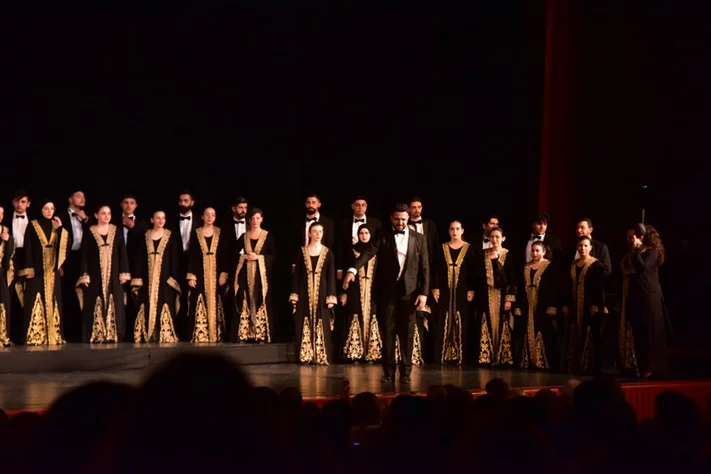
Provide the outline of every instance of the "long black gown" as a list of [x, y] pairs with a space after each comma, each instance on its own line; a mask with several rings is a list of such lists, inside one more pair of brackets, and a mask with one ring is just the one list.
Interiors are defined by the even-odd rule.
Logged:
[[[8, 284], [13, 280], [14, 269], [12, 267], [12, 259], [14, 251], [14, 241], [11, 235], [7, 241], [0, 240], [0, 347], [11, 345], [10, 335], [11, 309], [11, 295]], [[0, 224], [0, 235], [10, 231], [5, 227]]]
[[79, 277], [76, 287], [82, 312], [82, 339], [84, 343], [114, 343], [123, 341], [125, 336], [125, 316], [126, 294], [121, 283], [121, 279], [130, 280], [128, 257], [124, 241], [115, 225], [110, 225], [107, 235], [101, 235], [97, 226], [91, 226], [82, 244], [80, 258]]
[[537, 270], [532, 269], [531, 262], [525, 265], [523, 275], [523, 284], [519, 291], [519, 306], [515, 311], [517, 318], [516, 324], [522, 323], [526, 328], [521, 361], [521, 368], [527, 368], [547, 370], [558, 366], [557, 333], [554, 324], [558, 306], [557, 299], [557, 287], [558, 283], [554, 267], [549, 260], [544, 259]]
[[[382, 340], [377, 315], [376, 299], [374, 279], [377, 262], [377, 256], [373, 256], [364, 266], [359, 269], [355, 279], [346, 292], [347, 298], [344, 312], [346, 320], [344, 324], [346, 330], [343, 351], [344, 360], [373, 362], [381, 360], [382, 354]], [[360, 255], [358, 243], [352, 247], [350, 261], [346, 260], [345, 268], [349, 268]]]
[[665, 351], [666, 347], [665, 325], [663, 307], [663, 296], [659, 278], [659, 255], [657, 250], [644, 246], [627, 255], [622, 261], [623, 279], [623, 287], [619, 334], [619, 342], [622, 371], [640, 377], [650, 374], [661, 374], [665, 372], [667, 364]]
[[336, 294], [335, 266], [333, 254], [327, 247], [323, 246], [321, 252], [318, 256], [309, 256], [308, 249], [305, 245], [301, 250], [301, 259], [297, 261], [292, 280], [292, 292], [289, 299], [297, 302], [294, 313], [300, 362], [308, 364], [327, 365], [333, 361], [333, 354], [331, 337], [332, 329], [332, 312], [326, 305], [331, 304], [335, 305], [337, 301]]
[[148, 230], [145, 235], [145, 243], [139, 247], [138, 256], [132, 275], [131, 285], [136, 295], [138, 310], [134, 331], [134, 339], [135, 343], [146, 342], [175, 343], [178, 339], [174, 320], [178, 307], [178, 299], [181, 289], [177, 279], [178, 275], [178, 259], [182, 250], [182, 244], [179, 234], [164, 228], [164, 234], [159, 240], [153, 240], [151, 236], [152, 230]]
[[469, 243], [465, 243], [460, 249], [451, 248], [449, 243], [443, 243], [441, 247], [435, 274], [435, 287], [431, 292], [439, 297], [438, 306], [439, 312], [436, 320], [435, 341], [435, 356], [442, 364], [451, 363], [462, 364], [468, 357], [468, 331], [471, 305], [467, 298], [474, 295], [476, 264], [476, 253]]
[[[248, 233], [243, 234], [237, 242], [236, 253], [240, 255], [235, 275], [235, 282], [234, 291], [236, 306], [236, 316], [238, 320], [231, 325], [237, 328], [237, 341], [242, 342], [260, 342], [271, 343], [274, 336], [275, 326], [275, 316], [272, 312], [271, 297], [271, 291], [273, 275], [272, 271], [276, 257], [276, 249], [273, 236], [267, 231], [262, 229], [258, 239], [252, 239], [248, 237]], [[258, 255], [258, 260], [250, 261], [246, 259], [246, 255], [252, 252]], [[243, 249], [244, 253], [240, 254]]]
[[64, 344], [62, 318], [60, 270], [66, 259], [69, 248], [69, 233], [62, 227], [55, 230], [52, 226], [52, 220], [42, 217], [29, 223], [25, 235], [25, 267], [22, 271], [22, 275], [35, 277], [27, 279], [24, 297], [25, 305], [24, 331], [26, 345], [53, 345]]
[[196, 287], [189, 290], [188, 303], [188, 317], [190, 318], [191, 342], [196, 343], [214, 343], [223, 341], [225, 329], [225, 319], [219, 285], [220, 269], [217, 264], [221, 261], [221, 252], [225, 251], [226, 246], [221, 237], [221, 232], [220, 228], [215, 227], [212, 236], [205, 236], [203, 226], [194, 231], [189, 250], [188, 271], [186, 277], [188, 281], [192, 280], [196, 282]]
[[566, 303], [563, 308], [564, 315], [567, 320], [565, 324], [565, 356], [565, 370], [569, 373], [588, 373], [600, 371], [603, 353], [602, 326], [602, 320], [605, 303], [604, 281], [605, 275], [603, 266], [595, 257], [591, 257], [581, 267], [573, 263], [570, 269], [569, 286], [565, 299]]
[[509, 301], [513, 305], [516, 300], [516, 289], [514, 271], [514, 263], [507, 249], [501, 249], [498, 259], [492, 259], [492, 249], [486, 249], [478, 256], [477, 285], [476, 296], [477, 306], [481, 315], [481, 325], [479, 355], [478, 363], [494, 366], [513, 366], [513, 343], [512, 332], [513, 314], [511, 310], [505, 311], [505, 303]]

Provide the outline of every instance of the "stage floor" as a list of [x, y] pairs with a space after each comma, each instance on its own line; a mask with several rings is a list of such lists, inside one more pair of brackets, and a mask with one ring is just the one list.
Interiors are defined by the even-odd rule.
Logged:
[[[329, 366], [305, 366], [295, 363], [294, 344], [232, 344], [196, 345], [180, 343], [167, 345], [151, 344], [84, 345], [76, 344], [54, 347], [16, 347], [0, 349], [0, 408], [10, 412], [21, 410], [43, 411], [62, 393], [91, 381], [105, 380], [138, 385], [156, 366], [182, 351], [222, 354], [239, 363], [254, 386], [266, 386], [278, 391], [291, 387], [299, 389], [304, 397], [321, 403], [338, 395], [345, 379], [349, 382], [351, 396], [367, 390], [388, 399], [399, 393], [413, 393], [424, 394], [433, 385], [453, 384], [480, 393], [488, 381], [498, 376], [506, 380], [512, 388], [531, 392], [543, 387], [558, 389], [571, 377], [567, 375], [504, 369], [483, 369], [475, 366], [445, 367], [435, 364], [413, 368], [411, 384], [381, 384], [382, 369], [380, 365], [360, 364], [336, 364]], [[642, 383], [635, 380], [620, 379], [630, 397], [637, 399], [644, 395], [646, 414], [651, 408], [652, 396], [662, 390], [682, 387], [685, 393], [692, 384], [696, 398], [701, 401], [711, 390], [711, 383], [698, 376], [678, 376], [666, 382]], [[641, 405], [638, 399], [634, 406]]]

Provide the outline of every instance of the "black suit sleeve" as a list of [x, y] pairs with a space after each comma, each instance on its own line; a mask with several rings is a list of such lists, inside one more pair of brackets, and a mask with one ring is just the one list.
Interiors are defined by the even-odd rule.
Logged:
[[427, 296], [429, 294], [430, 282], [430, 265], [428, 247], [423, 235], [422, 238], [418, 239], [420, 242], [421, 250], [419, 253], [419, 268], [418, 283], [419, 295], [423, 295]]
[[0, 263], [0, 269], [5, 272], [9, 270], [11, 263], [11, 261], [15, 251], [14, 240], [12, 235], [10, 234], [7, 241], [5, 243], [5, 249], [2, 260]]
[[366, 248], [362, 251], [360, 256], [354, 261], [352, 267], [357, 271], [363, 266], [372, 258], [376, 256], [381, 246], [384, 242], [387, 237], [383, 231], [378, 233], [377, 238], [371, 240]]
[[335, 235], [335, 230], [333, 221], [329, 219], [327, 220], [324, 219], [325, 222], [323, 224], [325, 232], [324, 240], [325, 245], [330, 249], [334, 249]]
[[600, 251], [598, 259], [604, 270], [604, 276], [607, 277], [612, 273], [612, 267], [611, 260], [609, 252], [607, 245], [600, 243]]
[[327, 257], [325, 268], [326, 274], [325, 273], [326, 283], [326, 304], [331, 304], [335, 305], [337, 302], [336, 296], [337, 296], [336, 284], [335, 271], [335, 266], [334, 259], [332, 251]]

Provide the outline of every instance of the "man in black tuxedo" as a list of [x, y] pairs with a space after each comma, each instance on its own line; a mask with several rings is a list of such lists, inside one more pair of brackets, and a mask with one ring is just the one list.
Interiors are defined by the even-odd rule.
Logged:
[[62, 305], [64, 316], [64, 327], [65, 337], [68, 342], [82, 343], [81, 307], [75, 288], [80, 273], [80, 251], [83, 240], [89, 232], [88, 217], [84, 210], [86, 203], [85, 194], [81, 189], [75, 188], [68, 195], [69, 208], [64, 211], [57, 209], [56, 215], [60, 218], [63, 228], [68, 230], [70, 250], [67, 254], [66, 260], [62, 268]]
[[[242, 196], [235, 197], [232, 207], [232, 216], [226, 221], [222, 227], [221, 241], [226, 243], [225, 247], [227, 254], [221, 257], [225, 263], [228, 270], [228, 277], [227, 284], [221, 288], [226, 325], [226, 330], [229, 342], [237, 342], [238, 328], [233, 327], [234, 323], [239, 320], [236, 316], [236, 307], [234, 291], [235, 274], [239, 258], [236, 248], [238, 241], [247, 229], [247, 223], [246, 216], [248, 212], [248, 200]], [[240, 253], [244, 253], [243, 249]]]
[[178, 203], [179, 213], [178, 219], [171, 226], [171, 230], [179, 240], [181, 251], [178, 260], [178, 281], [181, 287], [181, 293], [179, 301], [179, 306], [175, 323], [180, 340], [190, 340], [188, 328], [189, 324], [187, 316], [189, 287], [186, 278], [188, 269], [189, 249], [195, 228], [199, 226], [199, 222], [195, 222], [197, 218], [192, 211], [194, 204], [194, 197], [191, 191], [187, 190], [183, 190], [179, 195], [179, 199]]
[[12, 221], [7, 223], [11, 240], [14, 242], [14, 252], [12, 256], [13, 275], [8, 275], [8, 282], [11, 298], [9, 316], [11, 320], [11, 328], [10, 339], [23, 345], [26, 337], [23, 331], [24, 323], [23, 301], [26, 279], [21, 270], [25, 268], [25, 259], [24, 236], [29, 223], [28, 210], [31, 204], [29, 194], [23, 190], [18, 190], [15, 194], [12, 201], [13, 208]]
[[[135, 195], [131, 194], [125, 194], [120, 204], [122, 211], [121, 220], [117, 225], [118, 230], [124, 241], [127, 251], [130, 268], [134, 268], [135, 262], [141, 245], [146, 245], [145, 240], [145, 235], [149, 227], [148, 223], [134, 215], [137, 208], [137, 199]], [[126, 311], [126, 327], [129, 340], [133, 340], [132, 331], [134, 326], [138, 308], [135, 307], [133, 298], [127, 298]], [[126, 291], [129, 296], [131, 291]]]
[[308, 194], [305, 201], [306, 213], [306, 218], [298, 221], [295, 225], [293, 250], [292, 274], [295, 268], [295, 262], [300, 258], [300, 248], [308, 244], [309, 227], [314, 222], [318, 222], [322, 224], [323, 232], [322, 244], [329, 248], [336, 255], [336, 249], [334, 248], [335, 236], [335, 228], [333, 220], [321, 214], [320, 213], [321, 201], [319, 196], [314, 193]]
[[[427, 246], [429, 259], [430, 277], [430, 282], [434, 282], [434, 274], [436, 267], [437, 269], [435, 260], [440, 249], [440, 242], [437, 228], [433, 220], [422, 218], [423, 203], [420, 197], [415, 196], [410, 198], [408, 204], [410, 215], [408, 226], [410, 229], [424, 235]], [[432, 355], [430, 350], [434, 345], [432, 340], [434, 336], [434, 331], [429, 331], [430, 327], [434, 329], [432, 320], [426, 325], [427, 320], [432, 318], [434, 302], [434, 298], [428, 296], [429, 303], [424, 311], [417, 311], [416, 322], [420, 336], [421, 350], [423, 359], [428, 360], [432, 360]]]
[[[593, 225], [590, 218], [585, 217], [578, 220], [576, 227], [576, 234], [578, 239], [584, 236], [591, 239], [591, 250], [590, 255], [599, 260], [603, 267], [605, 276], [609, 277], [612, 271], [612, 267], [610, 255], [607, 245], [599, 241], [592, 239]], [[576, 248], [573, 248], [569, 259], [569, 264], [572, 265], [572, 262], [579, 257]]]
[[395, 350], [396, 336], [399, 336], [402, 357], [400, 363], [400, 382], [409, 384], [412, 365], [412, 357], [416, 310], [422, 310], [426, 305], [430, 282], [430, 274], [428, 250], [424, 235], [411, 231], [407, 225], [409, 214], [408, 205], [398, 204], [391, 213], [391, 226], [381, 231], [377, 238], [373, 239], [344, 277], [343, 288], [347, 289], [360, 268], [374, 256], [378, 257], [376, 277], [378, 309], [384, 325], [383, 336], [383, 365], [384, 371], [383, 382], [388, 383], [394, 381], [395, 365]]
[[561, 263], [561, 259], [562, 247], [560, 239], [546, 232], [547, 230], [550, 216], [546, 213], [541, 213], [532, 220], [532, 231], [525, 250], [525, 263], [532, 261], [531, 252], [531, 247], [534, 242], [539, 241], [543, 242], [546, 253], [545, 258], [557, 263]]
[[351, 205], [353, 216], [342, 221], [339, 226], [338, 238], [339, 242], [336, 254], [337, 268], [337, 279], [341, 280], [343, 276], [343, 271], [347, 268], [346, 265], [349, 265], [352, 254], [352, 245], [358, 241], [358, 230], [360, 225], [367, 224], [371, 228], [371, 232], [375, 235], [379, 230], [381, 226], [380, 220], [366, 215], [368, 204], [365, 196], [359, 195], [353, 201]]

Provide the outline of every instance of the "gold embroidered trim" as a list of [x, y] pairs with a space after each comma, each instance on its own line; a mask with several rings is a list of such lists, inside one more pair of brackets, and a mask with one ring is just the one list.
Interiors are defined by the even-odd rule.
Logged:
[[[214, 232], [208, 249], [207, 241], [204, 235], [204, 227], [199, 227], [196, 232], [202, 255], [203, 271], [203, 280], [206, 302], [205, 301], [208, 335], [208, 342], [218, 342], [218, 327], [219, 323], [218, 306], [217, 257], [221, 232], [219, 228], [214, 228]], [[193, 279], [197, 279], [195, 274], [188, 274], [188, 280]]]
[[434, 289], [432, 290], [431, 291], [433, 296], [437, 298], [440, 296], [440, 290], [438, 289]]
[[[306, 246], [301, 248], [306, 270], [307, 288], [308, 302], [307, 306], [308, 314], [303, 317], [309, 320], [311, 328], [317, 328], [309, 335], [314, 339], [309, 344], [313, 351], [311, 360], [309, 361], [321, 365], [328, 365], [327, 356], [323, 339], [324, 333], [322, 315], [320, 315], [319, 306], [320, 283], [324, 265], [329, 249], [324, 246], [319, 254], [315, 270], [312, 266], [311, 259]], [[302, 349], [304, 348], [303, 339], [307, 335], [302, 332]], [[301, 362], [310, 362], [304, 360], [302, 356]]]
[[343, 352], [345, 358], [349, 360], [359, 360], [363, 358], [365, 349], [359, 321], [357, 314], [354, 314], [351, 321]]
[[528, 309], [527, 339], [526, 343], [529, 349], [529, 356], [534, 367], [543, 368], [543, 363], [542, 359], [545, 358], [545, 354], [542, 355], [537, 349], [535, 319], [537, 305], [538, 303], [540, 282], [550, 264], [549, 260], [543, 259], [538, 269], [534, 270], [533, 280], [531, 277], [531, 263], [524, 266], [524, 283], [526, 290]]
[[132, 278], [130, 282], [130, 286], [141, 287], [143, 286], [143, 280], [140, 278]]
[[89, 285], [90, 283], [90, 277], [88, 274], [84, 274], [80, 276], [77, 281], [76, 284], [77, 287], [83, 285]]
[[475, 296], [475, 292], [473, 291], [467, 291], [467, 298], [469, 299], [473, 299]]
[[176, 279], [172, 277], [168, 277], [166, 281], [167, 284], [179, 294], [183, 292], [179, 284]]
[[210, 342], [209, 325], [206, 309], [202, 293], [199, 294], [195, 308], [195, 317], [193, 333], [191, 342], [196, 343], [206, 343]]
[[13, 345], [12, 344], [9, 338], [7, 326], [7, 312], [4, 304], [0, 302], [0, 347]]
[[197, 276], [193, 273], [187, 273], [186, 276], [186, 280], [190, 281], [191, 280], [197, 281]]
[[548, 307], [546, 310], [546, 314], [550, 316], [555, 316], [557, 313], [557, 309], [554, 307]]
[[299, 295], [296, 293], [291, 293], [289, 297], [289, 302], [295, 303], [299, 301]]
[[515, 295], [506, 295], [505, 298], [505, 302], [509, 302], [512, 303], [516, 302], [516, 298]]
[[17, 272], [17, 276], [22, 277], [26, 277], [30, 276], [34, 278], [35, 272], [33, 268], [26, 268]]
[[325, 298], [325, 302], [328, 306], [328, 304], [333, 304], [333, 305], [337, 304], [337, 300], [336, 296], [328, 296]]
[[[148, 312], [146, 326], [144, 334], [146, 342], [150, 341], [158, 323], [158, 317], [162, 318], [163, 314], [158, 314], [158, 303], [160, 288], [160, 277], [164, 253], [171, 236], [171, 231], [164, 228], [164, 232], [156, 250], [151, 236], [152, 230], [146, 231], [145, 238], [145, 243], [148, 255], [148, 260], [147, 264], [148, 270]], [[172, 277], [168, 279], [168, 284], [171, 280], [179, 287]]]
[[[485, 269], [486, 273], [489, 311], [488, 319], [491, 327], [491, 334], [487, 327], [487, 336], [489, 340], [490, 348], [488, 358], [492, 361], [480, 363], [490, 363], [495, 365], [500, 362], [498, 357], [501, 352], [501, 347], [503, 336], [500, 328], [508, 323], [502, 321], [501, 316], [501, 290], [494, 287], [493, 265], [490, 256], [493, 251], [492, 249], [486, 249], [484, 255]], [[499, 264], [504, 266], [508, 252], [508, 249], [502, 249], [498, 258]]]
[[[247, 235], [243, 235], [245, 254], [241, 255], [235, 276], [235, 295], [237, 297], [240, 289], [239, 275], [245, 265], [247, 274], [247, 288], [242, 290], [242, 306], [238, 331], [238, 340], [243, 341], [253, 340], [271, 342], [271, 337], [269, 325], [269, 317], [267, 309], [267, 295], [269, 288], [266, 266], [266, 258], [261, 253], [269, 232], [262, 230], [253, 249], [251, 240]], [[256, 289], [257, 269], [259, 272], [262, 301], [258, 308], [256, 305]], [[251, 253], [257, 254], [258, 258], [254, 261], [247, 260], [246, 255]]]
[[119, 281], [122, 282], [130, 281], [131, 279], [131, 274], [129, 273], [119, 273]]

